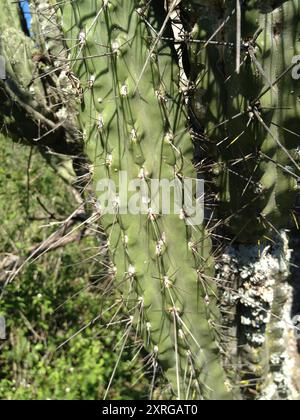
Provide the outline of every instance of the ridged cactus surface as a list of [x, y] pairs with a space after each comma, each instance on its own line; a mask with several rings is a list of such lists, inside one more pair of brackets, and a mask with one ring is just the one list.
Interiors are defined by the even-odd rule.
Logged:
[[[210, 168], [209, 180], [216, 186], [211, 189], [216, 195], [217, 215], [222, 221], [222, 231], [232, 242], [223, 255], [218, 274], [220, 279], [225, 310], [234, 310], [233, 319], [224, 312], [229, 327], [235, 324], [239, 349], [232, 359], [232, 363], [241, 363], [241, 384], [247, 398], [254, 398], [260, 395], [265, 386], [269, 372], [281, 369], [283, 351], [279, 343], [283, 336], [283, 330], [274, 338], [274, 329], [282, 315], [279, 309], [287, 299], [290, 253], [286, 236], [281, 230], [289, 226], [297, 192], [297, 182], [299, 178], [299, 81], [295, 66], [299, 61], [300, 45], [298, 40], [300, 6], [298, 1], [276, 2], [227, 1], [217, 2], [194, 1], [184, 3], [184, 21], [189, 35], [188, 54], [189, 59], [190, 91], [189, 109], [191, 122], [197, 133], [197, 140], [201, 146]], [[274, 394], [277, 386], [279, 395], [290, 395], [292, 391], [277, 381]], [[274, 366], [274, 359], [281, 360], [279, 366]], [[286, 288], [285, 299], [279, 298]], [[240, 7], [240, 18], [236, 18]]]
[[[96, 189], [101, 180], [110, 179], [118, 186], [120, 171], [125, 171], [129, 179], [138, 179], [142, 188], [150, 189], [151, 180], [183, 181], [187, 179], [196, 180], [197, 175], [193, 163], [193, 145], [187, 129], [185, 109], [183, 99], [178, 87], [178, 69], [172, 57], [174, 53], [167, 43], [155, 42], [149, 26], [158, 32], [166, 15], [163, 8], [163, 3], [141, 9], [138, 1], [128, 1], [92, 2], [83, 0], [64, 4], [62, 8], [63, 24], [67, 39], [72, 40], [69, 44], [71, 70], [80, 81], [84, 94], [80, 114], [80, 118], [89, 157], [94, 165], [94, 180]], [[102, 222], [107, 235], [109, 251], [112, 257], [116, 287], [120, 290], [131, 318], [130, 323], [143, 337], [146, 349], [152, 354], [155, 369], [158, 361], [171, 385], [173, 394], [178, 398], [229, 398], [230, 394], [221, 365], [214, 324], [219, 315], [215, 300], [215, 287], [212, 281], [213, 267], [211, 256], [211, 242], [202, 226], [191, 226], [183, 204], [180, 214], [163, 214], [163, 208], [153, 209], [146, 201], [144, 214], [122, 214], [127, 211], [122, 206], [121, 191], [116, 190], [115, 213], [103, 215]], [[143, 18], [150, 22], [148, 28]]]
[[225, 20], [229, 21], [205, 47], [201, 44], [191, 42], [189, 49], [191, 81], [195, 89], [191, 102], [191, 111], [194, 119], [203, 130], [203, 142], [208, 149], [210, 155], [214, 156], [211, 172], [218, 191], [218, 208], [228, 232], [234, 235], [238, 242], [253, 242], [276, 235], [281, 228], [287, 226], [297, 191], [297, 180], [299, 176], [299, 119], [300, 113], [299, 90], [299, 81], [294, 77], [296, 58], [300, 53], [300, 45], [297, 39], [299, 32], [299, 1], [279, 2], [284, 4], [272, 11], [273, 2], [264, 2], [261, 9], [257, 8], [257, 2], [242, 2], [241, 31], [241, 64], [238, 73], [236, 69], [236, 36], [237, 28], [235, 14], [236, 1], [206, 3], [194, 1], [192, 7], [186, 1], [187, 20], [191, 36], [204, 42], [210, 39]]

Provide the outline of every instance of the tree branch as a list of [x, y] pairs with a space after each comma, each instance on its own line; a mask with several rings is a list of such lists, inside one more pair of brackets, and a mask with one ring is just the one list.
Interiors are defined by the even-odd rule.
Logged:
[[[83, 211], [79, 209], [66, 221], [62, 225], [59, 229], [42, 242], [30, 248], [26, 256], [20, 256], [13, 254], [5, 254], [0, 261], [0, 283], [4, 282], [4, 286], [9, 283], [22, 272], [25, 265], [30, 262], [37, 259], [43, 255], [64, 247], [72, 243], [79, 242], [84, 238], [95, 235], [94, 231], [88, 228], [86, 223], [88, 219], [88, 215]], [[78, 229], [75, 227], [79, 222]]]

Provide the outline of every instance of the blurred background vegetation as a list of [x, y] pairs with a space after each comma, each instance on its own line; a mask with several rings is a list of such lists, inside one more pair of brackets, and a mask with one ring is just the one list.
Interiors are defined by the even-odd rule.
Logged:
[[[95, 321], [101, 312], [101, 284], [103, 280], [99, 259], [95, 257], [97, 244], [96, 237], [88, 237], [80, 241], [44, 255], [38, 260], [27, 263], [20, 275], [4, 288], [0, 300], [0, 315], [5, 317], [7, 324], [7, 339], [0, 342], [0, 399], [102, 399], [117, 361], [124, 332], [124, 324], [116, 324], [109, 328], [104, 327], [113, 315], [108, 312]], [[0, 239], [0, 259], [9, 254], [26, 256], [30, 248], [44, 240], [58, 227], [52, 221], [66, 219], [78, 206], [70, 188], [48, 167], [36, 150], [9, 142], [0, 136]], [[144, 355], [138, 354], [132, 340], [126, 345], [108, 395], [108, 399], [136, 399], [147, 398], [150, 379], [145, 375], [142, 360]], [[111, 306], [106, 298], [105, 307]], [[87, 326], [81, 333], [76, 333]], [[66, 341], [65, 345], [58, 349]]]

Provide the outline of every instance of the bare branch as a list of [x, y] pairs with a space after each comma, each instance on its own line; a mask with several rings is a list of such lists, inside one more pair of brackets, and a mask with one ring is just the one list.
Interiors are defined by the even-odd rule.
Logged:
[[[11, 282], [15, 277], [21, 273], [26, 263], [36, 259], [45, 254], [51, 252], [75, 242], [79, 242], [84, 238], [88, 236], [95, 236], [95, 232], [91, 229], [87, 228], [86, 223], [81, 224], [89, 219], [88, 218], [87, 214], [80, 209], [74, 213], [72, 217], [65, 222], [59, 229], [42, 242], [30, 248], [26, 256], [20, 256], [8, 253], [4, 255], [0, 261], [0, 282], [4, 282], [5, 285]], [[74, 226], [79, 222], [81, 222], [78, 229], [74, 229]]]

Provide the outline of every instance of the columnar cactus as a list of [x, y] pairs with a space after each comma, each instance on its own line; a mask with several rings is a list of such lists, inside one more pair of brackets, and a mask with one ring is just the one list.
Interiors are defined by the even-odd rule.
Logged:
[[[284, 281], [288, 279], [290, 254], [282, 228], [287, 228], [297, 191], [297, 181], [299, 177], [299, 155], [298, 151], [300, 106], [299, 99], [299, 79], [295, 66], [299, 59], [300, 46], [298, 41], [300, 9], [298, 1], [272, 2], [230, 1], [222, 2], [188, 1], [183, 3], [183, 18], [189, 39], [188, 47], [190, 83], [190, 118], [197, 132], [197, 138], [211, 163], [210, 179], [215, 183], [218, 207], [217, 213], [223, 222], [222, 232], [231, 239], [231, 245], [224, 253], [219, 276], [225, 287], [224, 298], [237, 305], [236, 318], [239, 335], [239, 358], [242, 364], [242, 384], [248, 397], [259, 395], [269, 371], [270, 349], [267, 342], [266, 326], [278, 313], [275, 302]], [[239, 288], [228, 293], [228, 279]], [[241, 7], [240, 21], [235, 21], [237, 6]], [[240, 26], [242, 30], [241, 39], [236, 40]]]
[[[120, 173], [125, 171], [129, 179], [139, 179], [141, 187], [150, 188], [151, 180], [179, 181], [180, 185], [187, 179], [197, 179], [193, 163], [193, 146], [187, 130], [184, 104], [177, 86], [177, 69], [172, 58], [172, 52], [168, 44], [154, 41], [152, 31], [159, 31], [165, 17], [163, 4], [141, 8], [138, 1], [120, 0], [91, 2], [82, 0], [75, 2], [65, 3], [62, 7], [63, 22], [71, 53], [70, 68], [80, 80], [84, 95], [80, 118], [90, 160], [94, 163], [94, 177], [95, 183], [108, 178], [118, 185]], [[130, 315], [130, 323], [141, 333], [147, 350], [152, 354], [154, 371], [158, 362], [171, 385], [173, 394], [178, 398], [229, 398], [230, 394], [220, 360], [215, 323], [219, 324], [214, 285], [210, 280], [213, 276], [213, 268], [210, 253], [210, 240], [202, 226], [192, 226], [183, 202], [180, 214], [163, 214], [163, 208], [154, 209], [144, 201], [145, 214], [125, 214], [127, 209], [120, 205], [122, 191], [116, 190], [114, 215], [103, 215], [102, 221], [108, 238], [108, 246], [113, 262], [112, 272]], [[149, 20], [149, 28], [143, 19]]]
[[214, 32], [226, 18], [231, 16], [231, 24], [225, 25], [212, 40], [219, 41], [221, 45], [210, 44], [204, 49], [201, 44], [191, 42], [189, 50], [191, 69], [191, 80], [194, 84], [194, 94], [191, 100], [192, 115], [204, 129], [203, 142], [214, 157], [211, 172], [218, 188], [218, 211], [224, 222], [226, 230], [235, 236], [236, 241], [243, 243], [254, 243], [264, 237], [272, 236], [287, 225], [297, 190], [297, 182], [299, 170], [298, 157], [298, 139], [299, 131], [298, 122], [300, 111], [298, 80], [292, 76], [299, 50], [299, 43], [295, 41], [299, 30], [299, 1], [284, 2], [283, 6], [274, 10], [265, 1], [261, 10], [257, 8], [257, 2], [243, 1], [242, 32], [242, 62], [238, 75], [235, 70], [236, 38], [236, 25], [233, 17], [236, 1], [214, 2], [215, 11], [212, 5], [202, 6], [207, 2], [195, 1], [194, 9], [191, 13], [188, 1], [186, 6], [191, 36], [203, 41], [210, 39]]

